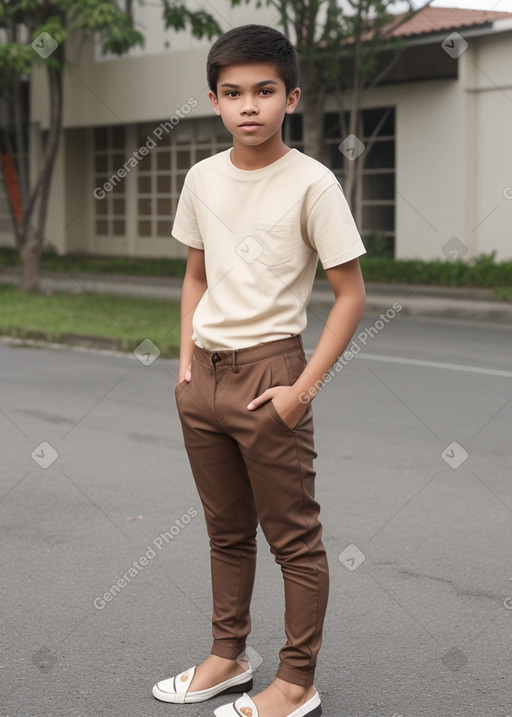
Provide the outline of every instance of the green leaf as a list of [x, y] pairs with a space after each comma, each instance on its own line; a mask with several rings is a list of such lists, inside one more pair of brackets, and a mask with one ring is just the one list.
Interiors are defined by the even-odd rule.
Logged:
[[222, 30], [215, 18], [207, 12], [202, 10], [196, 11], [192, 11], [188, 9], [185, 3], [174, 0], [163, 0], [163, 17], [166, 29], [171, 27], [177, 30], [183, 30], [189, 27], [193, 36], [199, 38], [206, 37], [210, 40], [214, 37], [222, 34]]
[[24, 75], [29, 75], [32, 71], [34, 64], [39, 58], [30, 45], [26, 45], [19, 43], [0, 44], [0, 96], [8, 93], [13, 86], [17, 78]]

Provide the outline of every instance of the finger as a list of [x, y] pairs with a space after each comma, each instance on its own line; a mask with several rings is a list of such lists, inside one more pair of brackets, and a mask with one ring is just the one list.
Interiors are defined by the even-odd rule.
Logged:
[[268, 395], [270, 390], [271, 389], [267, 389], [264, 393], [253, 399], [247, 406], [248, 409], [251, 410], [255, 409], [263, 403], [271, 398], [272, 394]]

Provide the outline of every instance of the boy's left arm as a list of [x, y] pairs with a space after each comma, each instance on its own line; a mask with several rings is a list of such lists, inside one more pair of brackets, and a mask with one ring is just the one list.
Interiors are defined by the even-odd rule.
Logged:
[[247, 408], [252, 411], [271, 399], [276, 410], [286, 424], [291, 428], [295, 427], [304, 413], [309, 402], [319, 392], [314, 388], [319, 386], [348, 345], [363, 314], [365, 306], [365, 289], [358, 258], [325, 270], [335, 296], [335, 300], [315, 350], [299, 378], [292, 386], [278, 386], [268, 389], [259, 396], [252, 399]]

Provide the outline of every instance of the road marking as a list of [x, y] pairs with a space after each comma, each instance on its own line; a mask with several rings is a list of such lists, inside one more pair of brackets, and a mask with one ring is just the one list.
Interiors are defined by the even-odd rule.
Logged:
[[512, 378], [512, 371], [509, 371], [455, 364], [419, 360], [373, 354], [360, 354], [360, 358], [371, 360], [427, 367], [436, 368], [474, 373]]
[[[463, 365], [412, 359], [374, 354], [366, 354], [360, 353], [353, 359], [363, 359], [376, 361], [434, 368], [457, 371], [512, 378], [512, 371], [493, 369]], [[309, 356], [314, 352], [310, 350], [305, 352]]]

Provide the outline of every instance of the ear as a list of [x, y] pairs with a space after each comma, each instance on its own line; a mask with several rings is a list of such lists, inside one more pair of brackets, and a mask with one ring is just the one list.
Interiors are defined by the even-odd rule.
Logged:
[[216, 114], [220, 116], [221, 114], [220, 108], [219, 106], [217, 97], [215, 93], [211, 91], [209, 91], [208, 96], [214, 110]]
[[299, 101], [301, 95], [301, 91], [299, 87], [298, 87], [293, 90], [289, 94], [287, 99], [287, 103], [285, 112], [289, 114], [293, 113]]

